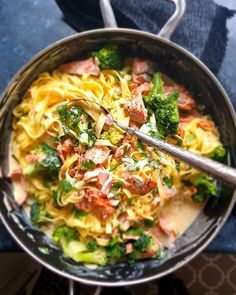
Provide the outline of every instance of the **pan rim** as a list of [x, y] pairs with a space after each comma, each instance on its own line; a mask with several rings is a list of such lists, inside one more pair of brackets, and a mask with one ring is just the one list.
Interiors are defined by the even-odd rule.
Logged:
[[[115, 34], [122, 33], [132, 34], [138, 36], [144, 36], [152, 39], [155, 41], [159, 41], [172, 47], [185, 54], [197, 64], [211, 79], [216, 85], [219, 90], [222, 94], [227, 105], [230, 111], [231, 118], [233, 119], [235, 130], [236, 128], [236, 114], [233, 106], [228, 96], [223, 87], [215, 76], [200, 60], [187, 50], [173, 42], [157, 35], [150, 33], [132, 29], [120, 28], [105, 28], [86, 31], [69, 36], [59, 40], [40, 51], [35, 55], [23, 66], [16, 73], [9, 82], [2, 94], [1, 99], [7, 94], [9, 88], [18, 77], [32, 64], [39, 58], [53, 48], [63, 43], [79, 38], [95, 34], [102, 34], [107, 32], [111, 32]], [[23, 250], [39, 263], [50, 270], [69, 279], [82, 283], [90, 285], [113, 287], [128, 286], [143, 283], [160, 278], [175, 271], [190, 261], [206, 248], [209, 244], [212, 241], [223, 226], [228, 218], [233, 208], [236, 198], [236, 191], [233, 192], [232, 198], [221, 222], [214, 230], [210, 237], [192, 254], [186, 257], [187, 258], [178, 263], [173, 267], [163, 272], [144, 278], [136, 279], [128, 281], [108, 282], [103, 282], [92, 279], [86, 279], [70, 274], [58, 269], [45, 261], [27, 247], [24, 244], [12, 230], [3, 216], [1, 212], [0, 213], [1, 220], [13, 238], [20, 246]], [[0, 112], [2, 104], [0, 101]]]

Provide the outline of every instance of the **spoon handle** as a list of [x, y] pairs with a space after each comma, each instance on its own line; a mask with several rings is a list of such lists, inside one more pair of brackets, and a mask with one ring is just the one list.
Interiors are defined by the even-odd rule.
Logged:
[[196, 154], [174, 145], [168, 143], [164, 141], [155, 139], [133, 128], [128, 127], [123, 125], [124, 124], [117, 123], [118, 126], [124, 129], [128, 132], [134, 135], [147, 144], [156, 148], [161, 151], [166, 153], [173, 157], [182, 161], [206, 173], [223, 182], [231, 187], [236, 188], [236, 169], [232, 168], [228, 166], [213, 160]]

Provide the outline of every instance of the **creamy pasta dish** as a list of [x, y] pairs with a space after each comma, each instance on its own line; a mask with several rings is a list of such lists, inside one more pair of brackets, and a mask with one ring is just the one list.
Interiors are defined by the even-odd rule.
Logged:
[[44, 72], [34, 81], [25, 94], [21, 102], [14, 110], [13, 131], [11, 145], [11, 167], [10, 176], [14, 185], [16, 202], [28, 212], [32, 225], [37, 226], [51, 237], [53, 242], [61, 248], [64, 256], [78, 263], [101, 265], [123, 261], [132, 263], [137, 260], [150, 258], [159, 259], [164, 256], [164, 250], [173, 246], [175, 240], [194, 219], [203, 207], [206, 199], [217, 196], [217, 185], [215, 181], [191, 167], [149, 146], [117, 127], [109, 116], [97, 105], [81, 98], [100, 103], [107, 109], [115, 120], [127, 126], [131, 126], [152, 137], [164, 140], [198, 154], [220, 160], [225, 156], [225, 150], [221, 143], [218, 131], [210, 116], [203, 114], [203, 108], [197, 105], [190, 90], [178, 84], [158, 71], [158, 65], [145, 58], [121, 56], [118, 46], [110, 44], [97, 51], [90, 53], [87, 59], [76, 61], [63, 65], [51, 72]]

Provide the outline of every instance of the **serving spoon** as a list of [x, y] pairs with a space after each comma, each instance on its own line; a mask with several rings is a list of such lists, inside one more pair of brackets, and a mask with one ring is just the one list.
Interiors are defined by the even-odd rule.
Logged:
[[206, 157], [201, 156], [182, 148], [166, 142], [163, 140], [153, 138], [149, 136], [144, 133], [139, 131], [134, 128], [126, 126], [121, 123], [116, 121], [108, 110], [104, 106], [99, 103], [89, 99], [79, 98], [74, 98], [70, 102], [82, 101], [97, 104], [107, 115], [109, 114], [112, 120], [113, 125], [114, 124], [123, 130], [135, 136], [148, 145], [168, 154], [174, 158], [184, 162], [201, 171], [221, 181], [232, 188], [236, 188], [236, 169], [230, 167]]

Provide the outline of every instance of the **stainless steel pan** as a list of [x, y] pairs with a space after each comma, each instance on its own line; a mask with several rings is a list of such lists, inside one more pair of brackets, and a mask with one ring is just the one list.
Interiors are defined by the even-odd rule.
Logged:
[[178, 82], [188, 87], [194, 87], [197, 102], [206, 106], [207, 112], [212, 115], [218, 126], [225, 146], [229, 147], [228, 165], [235, 167], [236, 160], [235, 156], [236, 136], [236, 117], [230, 101], [223, 88], [211, 72], [195, 57], [187, 51], [169, 40], [170, 37], [184, 13], [185, 5], [185, 0], [175, 0], [176, 9], [173, 15], [157, 36], [149, 33], [136, 30], [116, 28], [116, 22], [109, 1], [100, 1], [105, 25], [113, 27], [85, 32], [68, 37], [53, 44], [32, 58], [12, 79], [2, 96], [0, 107], [0, 128], [1, 132], [0, 155], [1, 178], [0, 183], [0, 213], [2, 221], [12, 236], [20, 246], [36, 260], [43, 265], [53, 271], [72, 280], [83, 283], [101, 286], [118, 286], [136, 284], [159, 278], [174, 271], [189, 261], [202, 251], [212, 240], [220, 230], [227, 219], [233, 207], [236, 197], [232, 189], [222, 186], [219, 198], [209, 200], [201, 214], [183, 235], [177, 239], [174, 249], [168, 252], [163, 260], [153, 260], [139, 261], [132, 265], [121, 263], [105, 267], [99, 267], [94, 270], [76, 264], [63, 258], [60, 250], [55, 247], [45, 235], [30, 224], [21, 208], [18, 207], [14, 200], [12, 184], [7, 177], [9, 166], [9, 144], [12, 120], [12, 110], [20, 100], [27, 89], [40, 73], [52, 70], [64, 63], [84, 57], [91, 51], [99, 48], [107, 42], [117, 43], [127, 55], [146, 57], [150, 58], [159, 65], [161, 71], [165, 73]]

